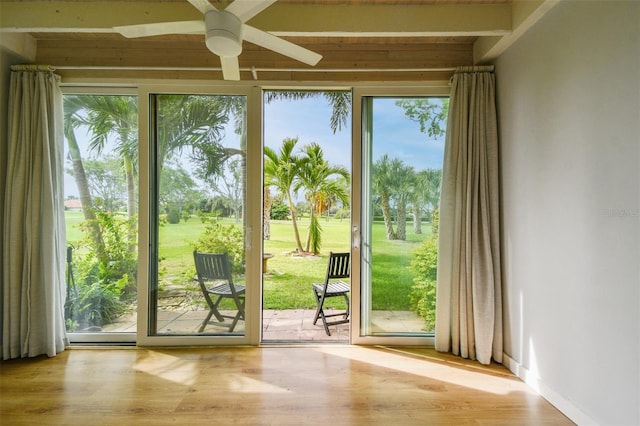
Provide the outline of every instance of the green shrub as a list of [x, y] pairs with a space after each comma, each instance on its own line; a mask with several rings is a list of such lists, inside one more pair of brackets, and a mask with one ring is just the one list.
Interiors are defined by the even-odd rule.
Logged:
[[350, 218], [350, 213], [351, 213], [349, 209], [339, 209], [334, 215], [334, 219], [341, 220]]
[[271, 206], [270, 215], [270, 219], [275, 220], [285, 220], [289, 217], [290, 213], [288, 206], [285, 203], [279, 202], [275, 203]]
[[206, 226], [204, 231], [194, 245], [194, 249], [200, 252], [217, 253], [228, 253], [230, 259], [232, 263], [232, 272], [242, 274], [245, 270], [244, 234], [241, 228], [232, 224], [228, 225], [223, 225], [217, 220], [203, 216], [202, 219]]
[[67, 321], [68, 331], [75, 331], [76, 328], [84, 329], [92, 327], [99, 327], [112, 322], [125, 312], [126, 305], [120, 300], [119, 295], [128, 278], [125, 276], [120, 280], [110, 283], [103, 280], [99, 281], [87, 282], [77, 288], [77, 291], [71, 295], [71, 300], [68, 301], [72, 310], [72, 315]]
[[180, 210], [178, 206], [173, 205], [169, 207], [167, 215], [167, 220], [169, 224], [178, 224], [180, 221], [181, 213], [180, 215]]
[[127, 303], [135, 298], [136, 289], [137, 257], [136, 246], [137, 234], [129, 235], [133, 228], [132, 223], [135, 219], [128, 219], [121, 214], [97, 211], [95, 222], [99, 226], [102, 242], [101, 247], [97, 247], [90, 235], [90, 223], [84, 222], [81, 226], [83, 237], [73, 259], [74, 279], [75, 285], [70, 289], [65, 306], [68, 330], [72, 331], [77, 328], [100, 327], [111, 322], [125, 311]]
[[412, 291], [409, 295], [411, 309], [425, 320], [425, 331], [433, 331], [435, 327], [435, 313], [436, 291], [437, 268], [438, 254], [438, 241], [437, 236], [431, 236], [423, 241], [420, 247], [415, 250], [411, 266], [416, 275], [413, 281]]

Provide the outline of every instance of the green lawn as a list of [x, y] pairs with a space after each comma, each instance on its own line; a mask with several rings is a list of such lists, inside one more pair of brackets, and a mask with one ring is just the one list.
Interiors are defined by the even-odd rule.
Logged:
[[[322, 220], [322, 251], [320, 256], [292, 256], [295, 246], [291, 221], [271, 221], [271, 240], [264, 240], [264, 252], [275, 254], [268, 262], [264, 281], [263, 304], [266, 309], [310, 308], [316, 307], [310, 283], [323, 281], [329, 251], [348, 251], [350, 242], [350, 226], [348, 220]], [[408, 310], [408, 298], [413, 282], [413, 275], [410, 266], [413, 251], [431, 231], [430, 223], [423, 224], [423, 235], [414, 235], [411, 223], [407, 225], [407, 241], [386, 241], [384, 224], [376, 222], [373, 226], [372, 306], [374, 310]], [[169, 286], [184, 286], [197, 291], [193, 277], [195, 273], [192, 254], [193, 245], [206, 226], [196, 217], [192, 217], [189, 221], [176, 224], [166, 224], [160, 227], [160, 290]], [[69, 242], [77, 241], [82, 236], [78, 224], [83, 220], [80, 212], [66, 212], [67, 224], [67, 237]], [[303, 243], [307, 233], [308, 219], [302, 219], [298, 225]], [[335, 301], [333, 306], [340, 307], [340, 301]], [[226, 224], [234, 221], [225, 219]]]

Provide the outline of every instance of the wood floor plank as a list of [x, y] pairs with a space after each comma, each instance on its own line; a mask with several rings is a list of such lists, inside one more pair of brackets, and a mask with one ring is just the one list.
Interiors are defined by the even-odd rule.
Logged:
[[323, 346], [246, 348], [96, 349], [70, 349], [55, 357], [6, 361], [1, 363], [0, 404], [0, 423], [4, 425], [166, 425], [216, 424], [265, 425], [423, 425], [427, 424], [526, 425], [572, 425], [566, 417], [500, 365], [485, 366], [427, 349], [338, 346]]

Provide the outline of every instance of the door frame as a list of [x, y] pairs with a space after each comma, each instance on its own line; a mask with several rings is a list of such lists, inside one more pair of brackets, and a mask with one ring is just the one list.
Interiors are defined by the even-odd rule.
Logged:
[[362, 311], [363, 301], [366, 297], [363, 280], [363, 268], [367, 266], [363, 259], [362, 242], [362, 230], [366, 224], [363, 217], [362, 195], [370, 189], [364, 187], [362, 174], [366, 140], [363, 128], [368, 119], [364, 114], [363, 102], [366, 98], [373, 97], [434, 96], [450, 96], [450, 86], [442, 82], [426, 82], [420, 86], [411, 85], [357, 86], [353, 88], [352, 109], [352, 192], [351, 199], [352, 259], [351, 280], [352, 284], [350, 338], [351, 344], [358, 345], [385, 345], [434, 346], [434, 337], [396, 334], [372, 336], [363, 334], [363, 322], [367, 319]]
[[[425, 82], [418, 87], [415, 83], [363, 84], [356, 83], [330, 84], [320, 82], [302, 83], [235, 82], [231, 84], [223, 82], [199, 81], [182, 82], [176, 81], [115, 82], [111, 80], [87, 83], [83, 81], [75, 82], [71, 79], [63, 84], [63, 94], [117, 94], [138, 96], [139, 174], [138, 308], [137, 333], [99, 333], [75, 334], [74, 342], [134, 342], [139, 346], [200, 345], [248, 345], [257, 346], [261, 345], [262, 295], [262, 199], [263, 159], [262, 152], [263, 90], [352, 90], [352, 131], [351, 238], [351, 255], [352, 261], [351, 282], [352, 288], [351, 303], [350, 344], [359, 345], [393, 344], [398, 345], [433, 345], [433, 338], [395, 335], [391, 336], [366, 336], [361, 333], [363, 316], [360, 308], [362, 300], [361, 271], [362, 266], [360, 232], [362, 228], [362, 183], [363, 113], [362, 104], [363, 98], [371, 96], [449, 96], [451, 87], [445, 81]], [[247, 264], [247, 288], [245, 332], [244, 336], [213, 336], [209, 335], [175, 336], [150, 336], [148, 331], [150, 244], [150, 156], [150, 119], [149, 98], [151, 94], [178, 94], [247, 95], [247, 184], [245, 244]]]
[[[138, 346], [213, 345], [258, 345], [260, 340], [262, 253], [261, 235], [262, 209], [260, 205], [262, 201], [262, 141], [261, 128], [262, 116], [261, 89], [255, 86], [243, 85], [213, 85], [209, 83], [205, 85], [199, 84], [142, 84], [138, 86], [138, 97], [147, 101], [139, 107], [139, 138], [140, 142], [139, 177], [139, 229], [145, 231], [139, 233], [138, 290], [138, 305], [137, 340]], [[150, 96], [158, 94], [213, 95], [235, 95], [246, 96], [247, 104], [246, 192], [246, 226], [244, 230], [246, 265], [245, 331], [243, 335], [234, 336], [216, 335], [151, 335], [149, 331], [150, 295], [150, 263], [153, 250], [150, 237], [152, 233], [150, 217], [152, 210], [150, 193], [152, 174], [151, 165], [151, 137]]]

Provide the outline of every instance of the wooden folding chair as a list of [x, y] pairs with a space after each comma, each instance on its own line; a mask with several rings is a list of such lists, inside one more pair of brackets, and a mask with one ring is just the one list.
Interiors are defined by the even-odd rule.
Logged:
[[[330, 252], [328, 265], [324, 283], [313, 283], [312, 286], [317, 303], [317, 308], [313, 324], [315, 325], [318, 319], [322, 319], [326, 333], [330, 336], [329, 325], [345, 324], [349, 322], [350, 304], [348, 294], [350, 291], [350, 285], [340, 279], [350, 277], [350, 253], [336, 253]], [[330, 314], [325, 313], [324, 303], [326, 299], [333, 297], [343, 297], [346, 303], [346, 310]], [[343, 317], [340, 319], [329, 321], [326, 319], [333, 317]]]
[[[199, 332], [202, 332], [208, 324], [212, 324], [221, 325], [226, 318], [233, 320], [229, 328], [229, 332], [233, 332], [239, 320], [245, 320], [245, 295], [246, 287], [241, 285], [234, 285], [231, 270], [231, 263], [228, 257], [227, 253], [218, 254], [210, 253], [200, 253], [194, 250], [194, 259], [196, 267], [198, 281], [209, 308], [209, 312], [206, 318], [200, 327]], [[234, 300], [237, 311], [236, 316], [224, 315], [219, 311], [219, 304], [224, 299], [230, 299]], [[207, 287], [206, 283], [210, 281], [214, 282], [212, 287]], [[217, 323], [210, 320], [213, 315], [219, 321]], [[215, 301], [211, 299], [213, 295], [216, 297]]]

